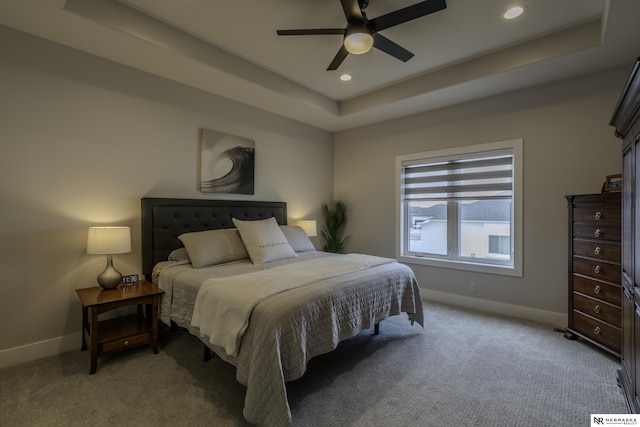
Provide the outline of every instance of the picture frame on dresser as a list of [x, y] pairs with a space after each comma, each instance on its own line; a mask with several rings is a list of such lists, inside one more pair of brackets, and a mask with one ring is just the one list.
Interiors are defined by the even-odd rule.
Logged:
[[606, 176], [606, 177], [602, 192], [609, 192], [622, 191], [622, 187], [623, 183], [622, 174], [617, 174], [611, 175]]

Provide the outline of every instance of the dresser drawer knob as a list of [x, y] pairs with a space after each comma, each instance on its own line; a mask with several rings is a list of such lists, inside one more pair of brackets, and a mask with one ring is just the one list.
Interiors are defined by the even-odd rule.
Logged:
[[601, 266], [597, 265], [596, 265], [594, 269], [594, 271], [597, 275], [598, 274], [601, 272]]
[[600, 211], [599, 211], [595, 213], [595, 219], [597, 220], [601, 219], [602, 215]]
[[600, 237], [602, 233], [600, 229], [596, 229], [594, 233], [595, 238], [596, 237]]
[[601, 333], [602, 332], [601, 328], [597, 327], [594, 329], [594, 333], [597, 335]]
[[595, 294], [596, 293], [600, 293], [601, 292], [601, 288], [598, 284], [594, 289]]
[[601, 249], [600, 247], [596, 247], [594, 250], [594, 254], [599, 255], [601, 253]]
[[598, 305], [596, 305], [594, 309], [594, 310], [596, 313], [600, 313], [602, 311], [600, 306]]
[[124, 343], [125, 346], [128, 346], [129, 345], [129, 341], [127, 340], [125, 340]]

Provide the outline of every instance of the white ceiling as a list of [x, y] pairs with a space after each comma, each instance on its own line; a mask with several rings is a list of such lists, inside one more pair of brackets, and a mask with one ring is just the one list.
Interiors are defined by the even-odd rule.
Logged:
[[[372, 123], [621, 65], [631, 65], [640, 54], [640, 0], [448, 0], [446, 9], [383, 31], [382, 34], [415, 54], [409, 62], [404, 63], [376, 49], [364, 55], [349, 55], [337, 71], [325, 71], [342, 43], [340, 35], [277, 37], [275, 29], [322, 28], [339, 28], [347, 25], [339, 0], [140, 0], [1, 0], [0, 5], [0, 24], [29, 33], [185, 84], [325, 129], [335, 131]], [[371, 0], [366, 12], [370, 19], [419, 2], [415, 0]], [[527, 12], [517, 20], [507, 21], [500, 16], [512, 4], [525, 4]], [[354, 76], [350, 82], [342, 82], [338, 77], [345, 72]]]

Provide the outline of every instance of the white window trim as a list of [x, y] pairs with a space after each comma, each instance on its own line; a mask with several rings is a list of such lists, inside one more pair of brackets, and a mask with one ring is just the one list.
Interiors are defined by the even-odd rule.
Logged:
[[[509, 276], [522, 277], [523, 273], [523, 237], [523, 138], [503, 141], [417, 153], [396, 156], [396, 258], [401, 262], [409, 264], [415, 264]], [[401, 185], [402, 162], [423, 158], [427, 159], [437, 157], [462, 155], [486, 152], [501, 149], [512, 149], [514, 156], [513, 195], [514, 218], [513, 222], [514, 250], [513, 266], [490, 265], [459, 260], [443, 259], [426, 256], [408, 256], [401, 253], [404, 246], [403, 223], [406, 219], [406, 212], [404, 212], [404, 205], [401, 200], [402, 196]]]

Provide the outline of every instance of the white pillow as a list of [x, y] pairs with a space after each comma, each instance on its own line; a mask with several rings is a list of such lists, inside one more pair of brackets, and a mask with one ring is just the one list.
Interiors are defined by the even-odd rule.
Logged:
[[191, 261], [193, 267], [197, 268], [230, 262], [250, 258], [243, 244], [237, 229], [232, 228], [230, 229], [220, 229], [197, 232], [185, 233], [178, 237], [183, 243]]
[[279, 226], [275, 218], [271, 218], [264, 220], [244, 221], [233, 218], [233, 221], [237, 228], [247, 251], [254, 264], [262, 264], [273, 261], [296, 257], [297, 255], [289, 243]]
[[297, 226], [280, 226], [283, 233], [291, 246], [295, 252], [300, 252], [315, 251], [315, 247], [305, 232], [301, 227]]

